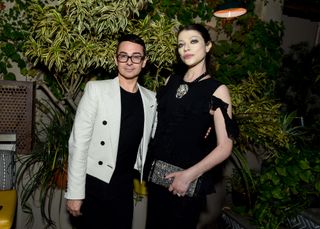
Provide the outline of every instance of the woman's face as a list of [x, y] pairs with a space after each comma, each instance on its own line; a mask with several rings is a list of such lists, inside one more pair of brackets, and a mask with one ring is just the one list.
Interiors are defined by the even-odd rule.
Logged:
[[203, 38], [199, 32], [195, 30], [184, 30], [179, 33], [178, 38], [178, 52], [182, 61], [188, 66], [191, 67], [195, 66], [200, 63], [205, 63], [205, 59], [206, 55], [209, 51], [212, 45], [210, 41], [206, 44]]

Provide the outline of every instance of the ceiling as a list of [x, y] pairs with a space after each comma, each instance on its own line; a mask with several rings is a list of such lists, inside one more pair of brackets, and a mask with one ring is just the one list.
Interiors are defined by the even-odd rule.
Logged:
[[304, 18], [304, 19], [308, 19], [312, 21], [320, 21], [320, 2], [316, 0], [315, 1], [297, 0], [286, 0], [284, 1], [283, 10], [283, 14], [288, 16]]

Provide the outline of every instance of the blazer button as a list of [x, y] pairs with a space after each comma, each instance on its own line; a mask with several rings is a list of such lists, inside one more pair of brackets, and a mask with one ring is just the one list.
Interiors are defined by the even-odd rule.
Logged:
[[104, 120], [102, 123], [103, 125], [107, 125], [107, 121]]
[[105, 142], [103, 141], [100, 142], [101, 145], [105, 145]]
[[104, 163], [101, 161], [99, 161], [98, 164], [101, 165]]

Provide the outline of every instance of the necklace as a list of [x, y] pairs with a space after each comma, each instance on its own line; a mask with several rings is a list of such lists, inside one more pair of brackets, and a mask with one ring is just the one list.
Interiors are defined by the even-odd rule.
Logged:
[[[188, 82], [187, 84], [186, 82], [181, 84], [180, 84], [176, 92], [176, 98], [180, 99], [181, 98], [185, 95], [186, 95], [189, 89]], [[203, 78], [207, 76], [208, 74], [209, 73], [205, 72], [199, 76], [193, 81], [189, 83], [189, 84], [193, 83], [197, 83], [198, 82]]]

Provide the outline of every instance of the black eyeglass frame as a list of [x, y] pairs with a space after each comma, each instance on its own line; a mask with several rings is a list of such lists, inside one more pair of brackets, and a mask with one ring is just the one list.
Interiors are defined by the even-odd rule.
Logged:
[[[140, 64], [145, 58], [145, 56], [141, 55], [134, 55], [130, 56], [126, 54], [122, 53], [118, 53], [116, 57], [117, 57], [117, 61], [121, 63], [127, 63], [129, 59], [130, 59], [132, 63], [136, 64]], [[125, 61], [119, 59], [120, 56], [124, 57], [125, 55], [126, 59]], [[136, 57], [138, 57], [141, 59], [138, 62], [133, 59], [134, 58]]]

